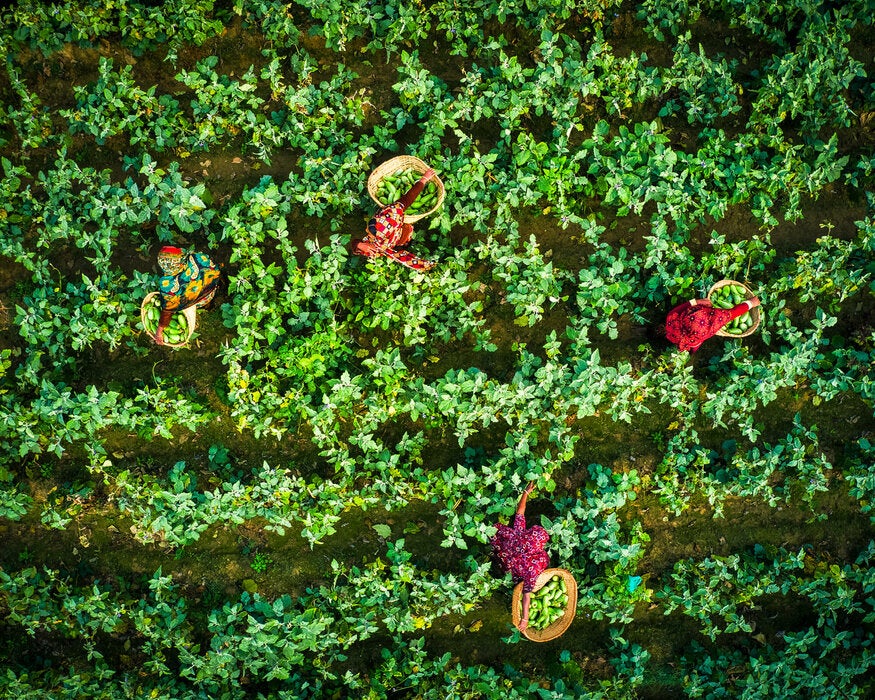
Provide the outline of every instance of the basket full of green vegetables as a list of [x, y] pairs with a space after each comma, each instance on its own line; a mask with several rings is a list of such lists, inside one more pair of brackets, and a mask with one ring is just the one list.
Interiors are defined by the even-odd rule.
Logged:
[[[733, 280], [723, 279], [714, 284], [708, 292], [707, 298], [715, 308], [730, 309], [748, 299], [755, 298], [755, 294], [744, 284]], [[752, 334], [760, 324], [761, 318], [761, 312], [760, 307], [755, 307], [732, 321], [717, 332], [718, 336], [735, 338], [742, 337]]]
[[[175, 348], [184, 347], [190, 339], [194, 331], [196, 323], [196, 311], [194, 306], [176, 312], [164, 330], [163, 337], [165, 345]], [[161, 310], [160, 293], [152, 292], [145, 297], [141, 306], [141, 322], [144, 330], [151, 338], [155, 339], [159, 317]]]
[[[575, 617], [577, 604], [577, 587], [575, 579], [569, 571], [559, 568], [547, 568], [538, 576], [531, 596], [528, 625], [522, 634], [531, 641], [544, 642], [557, 638], [565, 632]], [[515, 586], [512, 598], [512, 619], [515, 626], [519, 627], [522, 614], [522, 594], [523, 582]]]
[[[372, 199], [382, 206], [392, 204], [405, 194], [429, 167], [425, 162], [413, 156], [402, 155], [391, 158], [374, 169], [369, 176], [367, 183], [368, 192]], [[445, 187], [436, 174], [427, 184], [415, 201], [405, 210], [404, 219], [405, 223], [412, 223], [429, 215], [441, 207], [445, 194]]]

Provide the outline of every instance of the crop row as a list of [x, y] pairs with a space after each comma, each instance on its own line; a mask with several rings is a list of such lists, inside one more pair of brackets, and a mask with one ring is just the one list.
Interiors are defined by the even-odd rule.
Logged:
[[[425, 689], [449, 676], [472, 690], [484, 687], [490, 672], [482, 667], [449, 667], [447, 658], [426, 660], [421, 637], [401, 637], [429, 625], [439, 615], [471, 609], [479, 596], [489, 594], [495, 585], [486, 566], [470, 563], [467, 579], [416, 571], [400, 540], [388, 543], [386, 560], [345, 570], [333, 562], [334, 584], [311, 589], [295, 600], [286, 595], [273, 601], [248, 593], [207, 614], [207, 639], [196, 640], [189, 608], [170, 578], [157, 571], [142, 595], [97, 580], [88, 586], [75, 585], [55, 571], [30, 568], [9, 574], [0, 571], [0, 599], [10, 621], [32, 637], [50, 633], [81, 641], [90, 663], [65, 682], [84, 689], [97, 680], [192, 696], [199, 691], [233, 699], [250, 687], [301, 693], [295, 697], [315, 697], [338, 688], [370, 692], [381, 698], [400, 681], [421, 680]], [[817, 692], [826, 684], [856, 693], [875, 660], [867, 641], [856, 626], [873, 620], [871, 546], [854, 563], [841, 567], [820, 561], [810, 554], [757, 547], [748, 555], [677, 562], [670, 581], [654, 597], [668, 615], [678, 608], [701, 622], [706, 636], [753, 634], [758, 610], [775, 593], [799, 595], [819, 618], [815, 627], [784, 633], [780, 646], [759, 634], [760, 648], [716, 657], [696, 643], [682, 660], [691, 684], [689, 697], [703, 697], [724, 685], [730, 665], [746, 668], [746, 674], [734, 673], [732, 687], [767, 697], [755, 684], [765, 682], [769, 692]], [[615, 628], [610, 634], [621, 651], [617, 677], [600, 688], [569, 688], [557, 680], [547, 697], [611, 697], [610, 692], [629, 692], [638, 684], [647, 653], [624, 639]], [[332, 662], [345, 660], [344, 652], [384, 628], [392, 636], [392, 647], [384, 648], [383, 663], [366, 673], [348, 671], [343, 677], [331, 671]], [[140, 658], [151, 679], [146, 682], [112, 672], [103, 657], [104, 634], [127, 639], [129, 653]], [[521, 691], [527, 684], [524, 678], [511, 676], [482, 696]], [[0, 680], [0, 687], [28, 689], [28, 678], [9, 673]]]

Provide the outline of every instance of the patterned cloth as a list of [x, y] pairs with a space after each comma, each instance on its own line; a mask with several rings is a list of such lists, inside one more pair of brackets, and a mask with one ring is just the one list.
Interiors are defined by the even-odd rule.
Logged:
[[539, 524], [526, 529], [524, 514], [515, 514], [511, 526], [498, 524], [496, 533], [490, 541], [493, 552], [505, 570], [510, 572], [515, 583], [523, 581], [523, 592], [529, 592], [533, 590], [537, 578], [549, 565], [549, 557], [545, 549], [550, 535]]
[[384, 256], [410, 268], [420, 270], [427, 270], [435, 266], [433, 262], [425, 260], [402, 248], [408, 243], [412, 232], [412, 226], [404, 223], [404, 211], [416, 199], [426, 184], [418, 180], [401, 199], [385, 207], [369, 220], [363, 240], [370, 248], [360, 248], [354, 244], [353, 253], [369, 257]]
[[163, 246], [159, 251], [157, 256], [158, 264], [166, 275], [175, 275], [181, 273], [185, 266], [184, 255], [182, 249], [174, 246]]
[[159, 262], [166, 273], [179, 270], [173, 274], [164, 274], [159, 281], [159, 290], [161, 294], [162, 310], [169, 311], [181, 310], [194, 305], [202, 306], [211, 301], [216, 291], [221, 274], [220, 269], [207, 255], [195, 252], [185, 255], [181, 253], [177, 261], [163, 249], [159, 255]]
[[746, 302], [742, 302], [731, 309], [721, 309], [713, 307], [708, 299], [696, 300], [695, 306], [689, 300], [671, 309], [666, 320], [666, 336], [669, 341], [675, 343], [682, 350], [697, 351], [704, 341], [713, 336], [722, 328], [734, 319], [741, 316], [752, 307]]

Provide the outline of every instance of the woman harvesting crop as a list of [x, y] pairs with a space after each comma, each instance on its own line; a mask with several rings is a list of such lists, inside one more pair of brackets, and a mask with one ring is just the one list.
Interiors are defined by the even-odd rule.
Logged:
[[526, 529], [524, 515], [527, 499], [534, 487], [534, 483], [529, 483], [520, 498], [511, 526], [498, 524], [496, 533], [490, 541], [494, 554], [504, 569], [512, 574], [514, 582], [523, 581], [522, 612], [519, 627], [522, 632], [528, 627], [529, 611], [533, 591], [538, 577], [549, 565], [549, 557], [545, 549], [550, 535], [539, 524]]
[[171, 246], [163, 246], [158, 253], [158, 263], [164, 274], [159, 281], [159, 289], [161, 297], [161, 311], [156, 328], [155, 341], [159, 344], [164, 344], [164, 332], [175, 312], [194, 306], [204, 306], [212, 300], [218, 286], [221, 276], [220, 267], [205, 254], [193, 252], [186, 254], [179, 248]]
[[410, 268], [420, 270], [428, 270], [434, 266], [434, 262], [424, 260], [403, 248], [409, 244], [412, 233], [412, 225], [404, 223], [404, 211], [411, 207], [435, 174], [434, 170], [429, 168], [423, 174], [407, 191], [403, 196], [384, 207], [367, 223], [365, 236], [361, 239], [355, 239], [351, 242], [353, 254], [369, 257], [384, 256]]
[[760, 301], [756, 296], [734, 304], [729, 308], [721, 308], [712, 304], [710, 299], [695, 299], [684, 302], [671, 310], [666, 318], [665, 331], [667, 339], [678, 346], [681, 350], [696, 351], [704, 341], [760, 305]]

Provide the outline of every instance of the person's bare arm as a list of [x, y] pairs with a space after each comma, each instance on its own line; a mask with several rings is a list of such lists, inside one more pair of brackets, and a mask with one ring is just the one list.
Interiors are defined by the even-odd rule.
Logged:
[[528, 496], [534, 488], [535, 485], [534, 482], [530, 482], [524, 490], [519, 500], [516, 512], [517, 515], [524, 515], [526, 505]]
[[522, 612], [520, 622], [518, 628], [524, 632], [528, 625], [529, 615], [529, 610], [532, 596], [531, 592], [524, 592], [522, 596]]
[[161, 312], [158, 320], [155, 338], [155, 342], [160, 345], [164, 344], [163, 333], [164, 329], [170, 322], [172, 318], [174, 310], [170, 309], [163, 309]]

